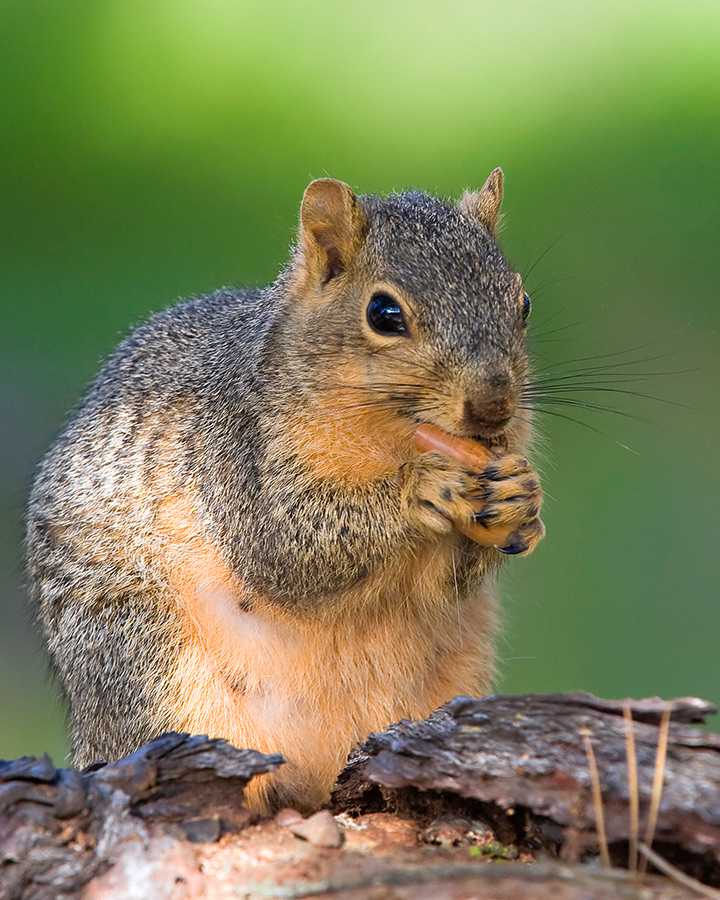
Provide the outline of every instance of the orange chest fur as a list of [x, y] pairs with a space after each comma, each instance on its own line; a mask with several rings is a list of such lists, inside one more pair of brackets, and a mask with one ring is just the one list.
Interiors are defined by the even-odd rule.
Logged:
[[439, 543], [355, 588], [317, 615], [299, 615], [278, 609], [240, 583], [217, 550], [201, 534], [188, 496], [169, 501], [160, 516], [173, 603], [179, 624], [177, 663], [164, 705], [164, 726], [225, 737], [235, 744], [283, 754], [292, 762], [277, 778], [308, 780], [299, 792], [321, 803], [354, 742], [402, 717], [422, 717], [456, 693], [476, 691], [483, 657], [482, 643], [489, 640], [489, 606], [482, 601], [460, 607], [451, 596], [444, 600], [454, 549]]

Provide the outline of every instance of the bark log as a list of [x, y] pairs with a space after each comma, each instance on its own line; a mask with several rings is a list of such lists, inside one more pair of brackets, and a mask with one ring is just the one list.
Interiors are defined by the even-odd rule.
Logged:
[[[25, 758], [0, 764], [0, 900], [95, 900], [308, 897], [378, 900], [385, 898], [563, 898], [610, 897], [676, 898], [694, 896], [691, 890], [658, 876], [647, 877], [642, 888], [624, 872], [601, 870], [595, 865], [596, 823], [582, 733], [590, 733], [599, 771], [608, 838], [614, 861], [626, 865], [629, 831], [625, 704], [633, 711], [642, 828], [647, 817], [663, 701], [602, 701], [583, 693], [552, 696], [457, 698], [422, 722], [402, 722], [368, 738], [341, 775], [334, 794], [334, 822], [326, 815], [313, 824], [285, 811], [274, 819], [257, 820], [241, 803], [248, 779], [282, 765], [282, 758], [234, 748], [224, 741], [176, 734], [164, 735], [122, 760], [88, 770], [56, 769], [47, 758]], [[714, 710], [699, 700], [673, 701], [664, 787], [654, 848], [691, 875], [711, 884], [720, 883], [720, 737], [687, 727]]]

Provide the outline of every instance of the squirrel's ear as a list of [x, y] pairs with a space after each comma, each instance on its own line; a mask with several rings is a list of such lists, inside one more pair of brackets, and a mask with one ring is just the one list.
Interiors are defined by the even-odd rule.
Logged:
[[363, 218], [352, 190], [346, 183], [328, 178], [321, 178], [310, 183], [303, 196], [300, 214], [301, 223], [300, 238], [305, 257], [305, 264], [317, 269], [317, 273], [324, 283], [343, 272], [360, 242], [363, 225]]
[[503, 171], [498, 166], [489, 176], [482, 189], [478, 192], [465, 191], [458, 205], [460, 211], [485, 225], [492, 235], [496, 234], [498, 225], [503, 194]]

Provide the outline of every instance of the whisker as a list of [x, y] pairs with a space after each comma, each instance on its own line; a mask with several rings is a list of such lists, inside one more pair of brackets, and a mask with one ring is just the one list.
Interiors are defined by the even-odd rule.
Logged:
[[545, 318], [537, 319], [533, 319], [533, 326], [530, 327], [533, 332], [538, 326], [542, 326], [546, 325], [554, 320], [559, 316], [564, 314], [567, 310], [567, 306], [563, 306]]
[[[550, 371], [555, 370], [564, 365], [575, 365], [582, 362], [589, 362], [595, 360], [609, 359], [647, 348], [660, 342], [655, 340], [655, 342], [626, 350], [613, 352], [605, 354], [598, 354], [569, 360], [565, 360], [551, 366], [546, 371]], [[663, 354], [659, 354], [639, 359], [634, 359], [601, 366], [592, 367], [588, 367], [588, 370], [595, 371], [599, 371], [610, 368], [615, 365], [619, 368], [624, 366], [641, 364], [666, 358], [677, 355], [683, 350], [679, 348]]]
[[[543, 414], [566, 420], [582, 426], [605, 438], [610, 440], [622, 448], [639, 456], [638, 451], [618, 441], [610, 435], [582, 420], [566, 415], [555, 410], [540, 408], [536, 412]], [[534, 407], [519, 407], [519, 408], [533, 411]]]
[[[546, 338], [548, 335], [552, 335], [564, 331], [586, 324], [591, 320], [577, 320], [579, 321], [567, 323], [556, 328], [545, 331], [538, 331], [534, 328], [530, 334], [531, 341], [536, 342]], [[553, 320], [556, 316], [552, 316], [546, 321], [548, 322]]]
[[536, 259], [523, 276], [523, 281], [527, 281], [529, 278], [532, 272], [543, 258], [566, 236], [567, 232], [565, 231], [558, 236]]
[[618, 408], [590, 402], [578, 400], [573, 398], [554, 398], [537, 403], [534, 407], [538, 412], [542, 412], [546, 411], [544, 405], [555, 405], [566, 406], [581, 409], [588, 409], [605, 412], [653, 425], [658, 426], [663, 424], [656, 421]]
[[611, 393], [642, 398], [680, 408], [699, 410], [698, 408], [643, 392], [609, 386], [576, 385], [562, 387], [557, 390], [536, 390], [532, 388], [523, 390], [523, 396], [546, 402], [553, 399], [562, 399], [562, 393]]
[[526, 383], [541, 386], [558, 386], [568, 383], [576, 382], [589, 384], [616, 384], [629, 383], [647, 380], [651, 378], [683, 374], [691, 374], [700, 370], [696, 367], [692, 369], [648, 372], [628, 372], [580, 370], [566, 373], [549, 373], [539, 372], [531, 374], [526, 378]]
[[537, 297], [540, 293], [550, 287], [552, 287], [565, 282], [576, 280], [574, 276], [564, 276], [566, 277], [559, 278], [549, 281], [544, 282], [538, 285], [532, 287], [532, 290], [528, 289], [532, 295], [533, 298]]

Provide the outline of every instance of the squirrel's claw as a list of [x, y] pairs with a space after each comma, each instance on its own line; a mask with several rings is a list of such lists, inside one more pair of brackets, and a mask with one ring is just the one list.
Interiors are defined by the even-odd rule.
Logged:
[[545, 534], [545, 527], [542, 521], [538, 518], [534, 518], [528, 522], [519, 529], [511, 534], [506, 545], [497, 548], [500, 552], [509, 555], [528, 555], [535, 547]]

